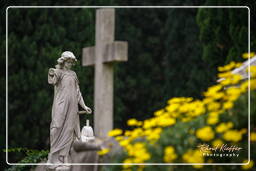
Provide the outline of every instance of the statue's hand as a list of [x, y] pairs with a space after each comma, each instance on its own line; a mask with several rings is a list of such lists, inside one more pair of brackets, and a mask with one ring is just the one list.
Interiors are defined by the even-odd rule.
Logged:
[[92, 110], [88, 107], [86, 107], [84, 108], [87, 114], [91, 114], [92, 112]]
[[54, 68], [50, 68], [49, 70], [49, 74], [50, 76], [54, 76], [55, 72], [55, 69]]

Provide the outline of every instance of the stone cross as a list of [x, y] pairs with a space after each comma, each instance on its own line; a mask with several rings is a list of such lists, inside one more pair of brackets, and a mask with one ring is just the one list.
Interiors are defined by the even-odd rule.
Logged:
[[83, 48], [82, 57], [82, 66], [90, 66], [95, 65], [95, 71], [94, 94], [94, 127], [95, 135], [102, 138], [106, 138], [108, 131], [113, 129], [113, 62], [128, 61], [128, 43], [123, 41], [114, 41], [115, 23], [115, 9], [98, 9], [96, 12], [96, 45], [93, 47], [89, 47]]

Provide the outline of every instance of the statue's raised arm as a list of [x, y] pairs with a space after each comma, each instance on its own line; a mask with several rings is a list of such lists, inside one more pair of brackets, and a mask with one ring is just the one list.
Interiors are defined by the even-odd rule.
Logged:
[[49, 84], [53, 84], [53, 85], [57, 84], [58, 80], [60, 77], [60, 71], [57, 70], [59, 69], [51, 68], [50, 67], [48, 74], [48, 82]]

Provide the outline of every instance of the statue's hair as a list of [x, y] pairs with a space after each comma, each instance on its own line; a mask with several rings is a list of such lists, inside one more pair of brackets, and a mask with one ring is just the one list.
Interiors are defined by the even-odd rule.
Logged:
[[62, 53], [60, 58], [58, 58], [57, 63], [58, 63], [55, 67], [58, 69], [62, 69], [65, 62], [66, 61], [69, 59], [73, 60], [75, 63], [77, 60], [73, 53], [69, 51], [66, 51]]

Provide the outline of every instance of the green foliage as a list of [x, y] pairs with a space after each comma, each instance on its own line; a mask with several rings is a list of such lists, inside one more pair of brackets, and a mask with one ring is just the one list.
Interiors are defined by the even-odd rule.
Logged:
[[[227, 10], [220, 9], [216, 16], [214, 11], [191, 9], [149, 9], [116, 9], [116, 40], [128, 41], [129, 47], [129, 62], [115, 64], [114, 101], [115, 105], [114, 112], [114, 119], [115, 127], [125, 128], [126, 119], [134, 117], [142, 120], [151, 117], [151, 113], [157, 109], [163, 107], [163, 102], [174, 96], [187, 96], [200, 97], [202, 91], [215, 80], [215, 66], [231, 60], [231, 56], [237, 56], [247, 50], [245, 33], [247, 32], [244, 9], [242, 14], [237, 17], [236, 12], [228, 9], [229, 18], [227, 23], [223, 22]], [[53, 96], [53, 88], [47, 82], [47, 74], [49, 67], [54, 67], [57, 59], [61, 52], [65, 50], [72, 50], [80, 62], [82, 48], [95, 45], [95, 9], [10, 9], [8, 11], [8, 111], [8, 131], [9, 147], [22, 147], [42, 149], [48, 149], [49, 143], [49, 129], [51, 108]], [[74, 68], [79, 78], [81, 91], [84, 95], [86, 104], [91, 107], [93, 106], [93, 67], [82, 67], [81, 62]], [[15, 5], [72, 5], [72, 0], [48, 2], [44, 1], [24, 2], [16, 2]], [[0, 65], [1, 75], [5, 74], [5, 30], [1, 28], [0, 48], [1, 52]], [[0, 99], [1, 111], [1, 120], [5, 120], [5, 77], [1, 77], [0, 86], [2, 94]], [[19, 161], [23, 155], [19, 154], [10, 154], [10, 161]], [[5, 134], [4, 130], [5, 124], [1, 124], [1, 145], [4, 146]], [[217, 46], [215, 42], [227, 43], [229, 49], [225, 46], [226, 52]], [[80, 1], [74, 5], [92, 5], [94, 1]], [[184, 1], [184, 5], [199, 5], [198, 1]], [[1, 27], [5, 25], [5, 16], [1, 15]], [[6, 6], [15, 4], [8, 3], [0, 9], [3, 15]], [[129, 6], [128, 2], [116, 1], [115, 3]], [[101, 0], [96, 2], [97, 5], [104, 5], [105, 1]], [[139, 5], [148, 5], [154, 1], [148, 1]], [[180, 2], [171, 2], [167, 5], [176, 5]], [[210, 22], [210, 18], [214, 18], [215, 25]], [[255, 47], [256, 43], [254, 41], [250, 44]], [[83, 124], [86, 119], [82, 118]], [[200, 24], [198, 28], [196, 21]], [[109, 0], [109, 4], [114, 2]], [[255, 24], [251, 26], [255, 29]], [[256, 40], [254, 35], [252, 40]], [[202, 59], [202, 50], [204, 62]]]
[[[203, 44], [201, 44], [198, 38], [199, 36], [199, 29], [196, 22], [195, 17], [197, 13], [198, 9], [194, 8], [190, 9], [183, 9], [176, 8], [168, 10], [168, 17], [165, 28], [167, 38], [165, 42], [166, 55], [164, 59], [164, 75], [166, 79], [165, 84], [166, 97], [165, 100], [171, 97], [189, 96], [190, 97], [201, 97], [200, 92], [204, 91], [206, 87], [213, 83], [216, 79], [214, 77], [212, 70], [208, 70], [209, 65], [201, 59], [201, 53]], [[198, 5], [191, 2], [191, 1], [187, 1], [183, 4], [190, 5]]]
[[162, 44], [162, 40], [164, 40], [164, 27], [166, 20], [168, 10], [156, 9], [117, 9], [116, 22], [116, 36], [118, 40], [123, 40], [128, 41], [129, 50], [128, 54], [129, 58], [127, 62], [119, 64], [115, 66], [115, 90], [114, 88], [115, 96], [115, 127], [124, 128], [127, 119], [134, 117], [144, 119], [149, 117], [151, 112], [163, 104], [161, 102], [164, 98], [164, 92], [166, 89], [164, 88], [165, 82], [163, 59], [165, 55], [165, 48]]
[[[11, 148], [13, 149], [8, 149], [8, 152], [23, 152], [27, 155], [18, 163], [38, 163], [42, 161], [46, 161], [49, 152], [48, 150], [44, 150], [38, 151], [40, 150], [35, 150], [24, 148]], [[26, 171], [31, 169], [35, 167], [36, 166], [24, 165], [17, 165], [5, 170], [8, 171]]]
[[[202, 8], [198, 10], [197, 18], [197, 22], [200, 28], [200, 39], [203, 46], [203, 52], [202, 57], [204, 61], [208, 63], [211, 67], [224, 65], [233, 60], [237, 61], [241, 61], [240, 54], [248, 51], [248, 21], [249, 9], [245, 8], [214, 8], [208, 9]], [[245, 2], [238, 0], [227, 0], [217, 1], [207, 0], [204, 5], [230, 5], [235, 6], [248, 5], [251, 9], [251, 16], [255, 11], [255, 3], [251, 1]], [[251, 33], [251, 51], [255, 51], [256, 39], [256, 35], [253, 33]], [[256, 26], [252, 19], [256, 16], [252, 16], [251, 23], [251, 30], [255, 30]]]
[[[129, 118], [135, 118], [142, 120], [151, 117], [153, 112], [157, 109], [163, 107], [163, 102], [171, 97], [178, 96], [184, 96], [201, 97], [201, 91], [205, 89], [215, 80], [211, 70], [208, 70], [208, 64], [201, 59], [201, 46], [199, 40], [199, 29], [196, 22], [195, 17], [197, 13], [197, 9], [177, 9], [173, 8], [159, 9], [154, 8], [138, 9], [117, 9], [116, 22], [116, 36], [118, 40], [123, 40], [128, 41], [129, 47], [129, 62], [121, 63], [115, 66], [115, 120], [115, 127], [121, 128], [125, 128], [126, 122]], [[199, 5], [195, 1], [185, 1], [183, 5]], [[171, 2], [167, 5], [177, 5], [179, 2]]]
[[[24, 147], [42, 149], [46, 148], [49, 143], [49, 134], [48, 130], [51, 118], [51, 108], [53, 96], [53, 87], [47, 83], [47, 78], [48, 68], [56, 66], [56, 61], [61, 52], [67, 50], [73, 51], [77, 58], [81, 61], [81, 52], [83, 47], [93, 43], [94, 39], [94, 24], [94, 17], [95, 9], [19, 9], [9, 8], [8, 13], [9, 20], [8, 27], [8, 47], [9, 51], [8, 56], [8, 114], [9, 118], [8, 123], [9, 140], [11, 139], [14, 141], [9, 141], [9, 147]], [[79, 77], [81, 84], [81, 91], [84, 95], [87, 106], [92, 106], [92, 89], [93, 75], [92, 68], [88, 68], [82, 67], [79, 63], [74, 69]], [[19, 159], [19, 155], [10, 156], [11, 159], [15, 160]]]

